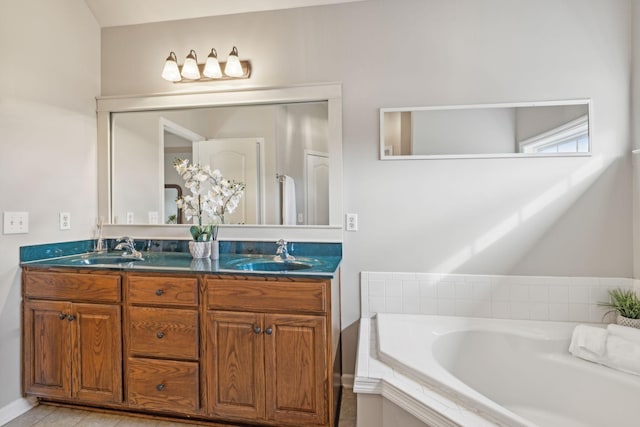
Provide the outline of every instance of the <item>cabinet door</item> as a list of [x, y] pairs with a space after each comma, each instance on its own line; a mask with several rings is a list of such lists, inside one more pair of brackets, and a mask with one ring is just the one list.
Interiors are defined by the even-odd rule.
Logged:
[[74, 396], [81, 400], [95, 402], [122, 402], [122, 361], [121, 338], [121, 322], [120, 307], [115, 305], [89, 304], [72, 304], [73, 323], [73, 341], [74, 351], [76, 355], [74, 371], [75, 378], [74, 389]]
[[208, 411], [215, 416], [253, 420], [264, 418], [264, 356], [262, 316], [258, 314], [216, 311], [209, 311], [207, 317], [207, 329], [208, 353], [207, 358], [209, 381], [207, 386], [208, 396]]
[[322, 424], [327, 422], [327, 384], [328, 380], [326, 330], [324, 317], [318, 316], [273, 314], [265, 316], [265, 333], [266, 411], [267, 419], [280, 423], [294, 425]]
[[24, 301], [24, 377], [26, 393], [42, 396], [67, 398], [71, 397], [71, 365], [72, 357], [71, 334], [71, 323], [66, 315], [70, 313], [71, 304], [65, 302], [51, 301]]

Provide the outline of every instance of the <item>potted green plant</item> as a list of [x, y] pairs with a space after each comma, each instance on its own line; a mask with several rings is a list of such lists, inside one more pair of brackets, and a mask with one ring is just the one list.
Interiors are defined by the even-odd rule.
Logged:
[[617, 312], [616, 323], [620, 325], [632, 327], [636, 328], [640, 328], [640, 300], [634, 290], [630, 289], [625, 289], [617, 288], [608, 290], [610, 301], [608, 302], [599, 303], [599, 305], [612, 309], [607, 314], [611, 312]]

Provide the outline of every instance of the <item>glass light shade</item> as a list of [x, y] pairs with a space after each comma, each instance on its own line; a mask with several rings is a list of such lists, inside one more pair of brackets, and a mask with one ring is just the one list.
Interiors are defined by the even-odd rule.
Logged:
[[222, 77], [222, 72], [217, 58], [217, 54], [216, 50], [212, 48], [210, 53], [207, 58], [203, 72], [203, 76], [210, 78], [218, 78]]
[[200, 78], [200, 73], [198, 67], [196, 54], [194, 50], [191, 50], [186, 59], [181, 71], [182, 77], [187, 79], [196, 80]]
[[169, 81], [174, 82], [180, 81], [181, 79], [180, 73], [177, 62], [177, 59], [174, 52], [171, 52], [169, 56], [166, 60], [162, 73], [162, 78]]
[[236, 47], [234, 46], [227, 59], [224, 73], [228, 76], [233, 77], [239, 77], [243, 76], [244, 72], [238, 56], [238, 52]]

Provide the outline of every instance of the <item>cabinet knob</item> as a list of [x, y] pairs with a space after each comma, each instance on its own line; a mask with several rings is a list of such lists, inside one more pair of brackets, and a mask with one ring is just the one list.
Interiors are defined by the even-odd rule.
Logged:
[[162, 339], [164, 336], [165, 335], [164, 332], [160, 331], [156, 333], [156, 335], [158, 339]]
[[164, 290], [162, 289], [157, 289], [155, 293], [158, 296], [162, 296], [164, 294]]
[[156, 389], [157, 391], [161, 391], [165, 388], [165, 384], [161, 383], [157, 385], [156, 384]]
[[259, 326], [254, 326], [254, 329], [253, 330], [255, 334], [260, 334], [262, 330], [261, 329]]
[[60, 313], [59, 312], [58, 317], [61, 320], [65, 320], [67, 317], [68, 316], [64, 313]]
[[69, 321], [73, 321], [77, 318], [75, 316], [70, 314], [70, 315], [67, 316], [67, 320]]
[[267, 335], [271, 335], [273, 332], [272, 328], [270, 327], [268, 327], [265, 331], [265, 332]]

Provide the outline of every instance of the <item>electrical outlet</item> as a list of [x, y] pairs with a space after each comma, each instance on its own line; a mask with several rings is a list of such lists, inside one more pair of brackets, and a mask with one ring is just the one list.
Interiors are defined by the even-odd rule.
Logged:
[[24, 234], [28, 233], [28, 212], [4, 212], [4, 225], [3, 230], [4, 234]]
[[66, 230], [71, 229], [71, 220], [70, 213], [68, 212], [60, 212], [59, 215], [59, 224], [60, 230]]
[[358, 215], [354, 213], [347, 213], [346, 216], [346, 231], [357, 231], [358, 229]]
[[304, 214], [302, 213], [298, 213], [297, 218], [297, 220], [299, 224], [303, 224], [304, 222]]
[[127, 212], [126, 215], [126, 224], [133, 224], [134, 222], [134, 213], [132, 212]]

